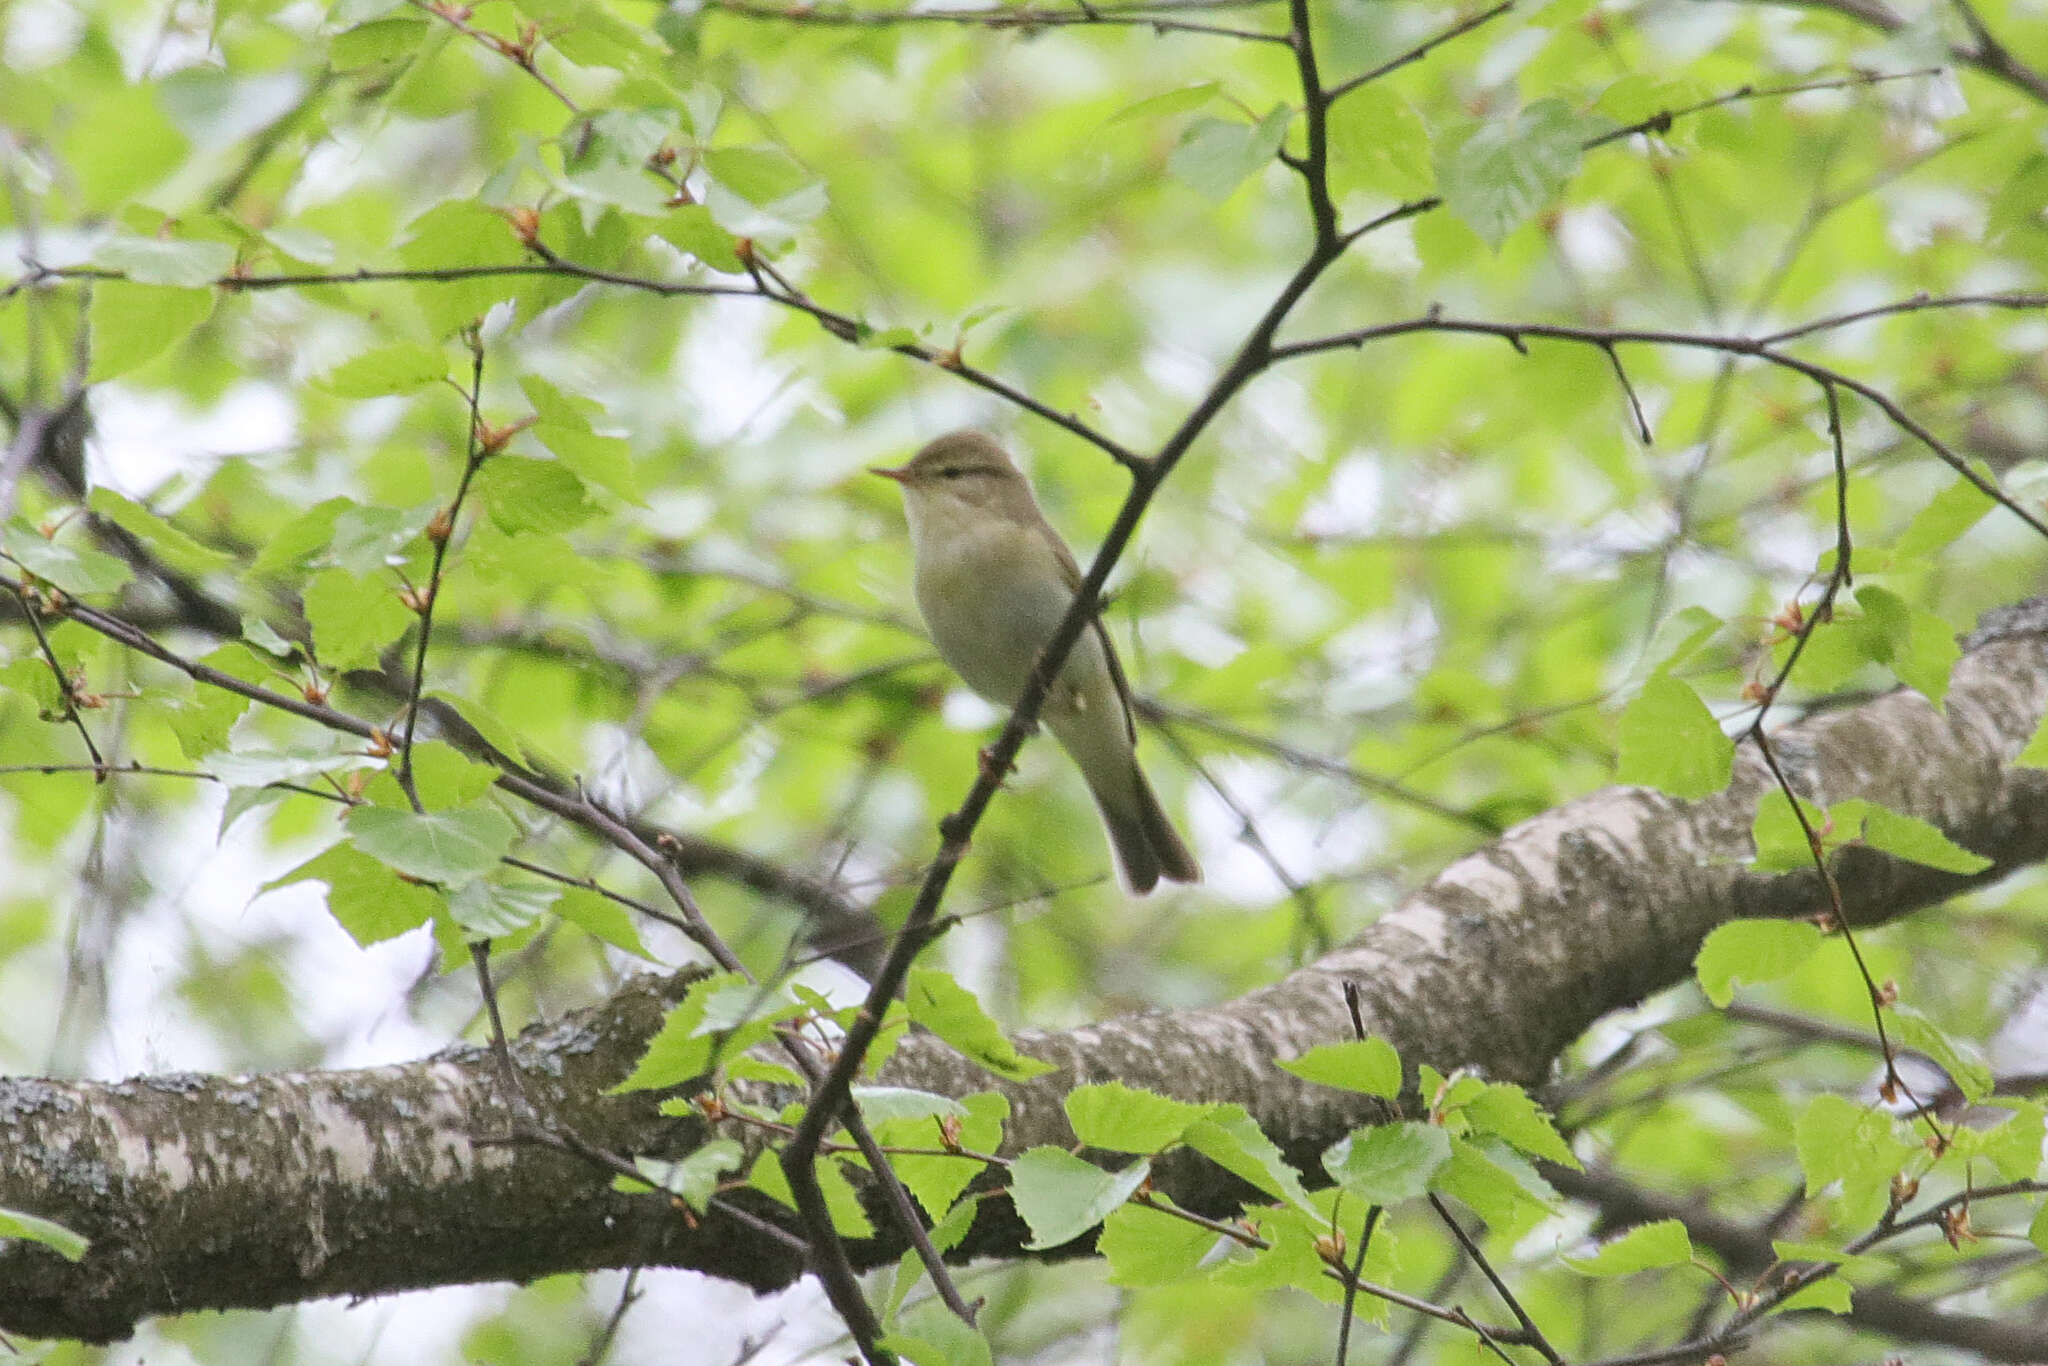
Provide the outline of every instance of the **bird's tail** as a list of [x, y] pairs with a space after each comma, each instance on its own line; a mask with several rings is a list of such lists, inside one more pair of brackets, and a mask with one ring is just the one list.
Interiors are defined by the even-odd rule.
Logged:
[[1151, 891], [1160, 879], [1191, 884], [1202, 879], [1199, 865], [1171, 823], [1145, 775], [1133, 757], [1128, 768], [1128, 778], [1115, 792], [1103, 790], [1110, 785], [1091, 786], [1120, 866], [1131, 889], [1141, 894]]

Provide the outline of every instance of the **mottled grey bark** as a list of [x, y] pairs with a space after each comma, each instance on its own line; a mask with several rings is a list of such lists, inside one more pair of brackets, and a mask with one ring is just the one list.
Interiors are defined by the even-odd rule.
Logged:
[[[504, 1144], [508, 1118], [489, 1056], [467, 1048], [404, 1067], [249, 1078], [173, 1076], [106, 1085], [0, 1081], [0, 1204], [62, 1220], [95, 1240], [77, 1267], [34, 1244], [0, 1246], [0, 1331], [104, 1339], [124, 1335], [141, 1316], [206, 1307], [246, 1306], [644, 1262], [688, 1266], [760, 1287], [786, 1282], [800, 1269], [788, 1246], [743, 1219], [716, 1214], [694, 1225], [657, 1200], [612, 1194], [609, 1173], [545, 1147]], [[1238, 1101], [1299, 1161], [1372, 1116], [1357, 1097], [1297, 1082], [1271, 1063], [1352, 1034], [1342, 984], [1362, 987], [1369, 1029], [1395, 1043], [1406, 1060], [1540, 1082], [1562, 1048], [1603, 1014], [1682, 978], [1703, 935], [1732, 917], [1807, 915], [1823, 906], [1812, 871], [1762, 876], [1739, 867], [1764, 770], [1745, 752], [1727, 793], [1691, 804], [1636, 789], [1605, 789], [1524, 824], [1448, 868], [1352, 943], [1265, 989], [1211, 1008], [1129, 1016], [1062, 1033], [1023, 1031], [1020, 1046], [1060, 1067], [1034, 1083], [1002, 1086], [1014, 1106], [1009, 1146], [1070, 1141], [1059, 1101], [1074, 1084], [1114, 1079], [1192, 1100]], [[1909, 692], [1810, 719], [1777, 733], [1779, 756], [1802, 794], [1825, 803], [1860, 795], [1931, 821], [1994, 864], [1976, 880], [1853, 849], [1836, 866], [1849, 914], [1863, 924], [1894, 918], [2048, 855], [2048, 772], [2010, 767], [2048, 701], [2048, 626], [2031, 606], [1997, 616], [1957, 670], [1944, 713]], [[645, 977], [590, 1011], [521, 1036], [516, 1049], [539, 1107], [589, 1141], [616, 1152], [679, 1155], [703, 1140], [702, 1123], [660, 1118], [647, 1096], [607, 1097], [682, 984]], [[886, 1069], [889, 1082], [955, 1094], [989, 1087], [990, 1078], [928, 1038], [909, 1038]], [[1188, 1206], [1217, 1209], [1237, 1193], [1212, 1165], [1196, 1158], [1164, 1166], [1160, 1183]], [[990, 1255], [1017, 1255], [1017, 1228], [999, 1201], [990, 1201], [969, 1248]], [[900, 1250], [887, 1238], [854, 1250], [857, 1262], [872, 1266]]]

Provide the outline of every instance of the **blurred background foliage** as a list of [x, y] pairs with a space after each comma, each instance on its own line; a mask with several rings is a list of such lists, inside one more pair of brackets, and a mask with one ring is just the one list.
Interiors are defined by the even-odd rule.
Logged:
[[[998, 714], [956, 690], [916, 627], [896, 490], [862, 473], [957, 425], [989, 426], [1024, 457], [1050, 515], [1086, 558], [1127, 488], [1101, 451], [889, 345], [922, 340], [1143, 451], [1172, 431], [1309, 245], [1298, 185], [1271, 141], [1301, 150], [1293, 63], [1282, 45], [1126, 24], [827, 23], [843, 12], [568, 0], [476, 4], [12, 0], [0, 10], [0, 383], [12, 429], [91, 380], [83, 470], [32, 470], [15, 491], [19, 535], [84, 548], [117, 522], [245, 632], [238, 641], [144, 571], [97, 595], [186, 655], [389, 722], [395, 699], [363, 675], [412, 628], [397, 588], [424, 580], [428, 523], [463, 469], [471, 356], [456, 333], [481, 315], [483, 422], [541, 419], [486, 468], [439, 595], [428, 679], [497, 742], [638, 813], [828, 882], [886, 923], [899, 914]], [[1082, 787], [1053, 747], [1034, 743], [977, 838], [948, 906], [974, 914], [932, 952], [1008, 1020], [1050, 1027], [1243, 992], [1368, 925], [1408, 886], [1505, 825], [1616, 780], [1616, 717], [1688, 606], [1719, 623], [1679, 672], [1732, 725], [1771, 663], [1772, 621], [1834, 545], [1833, 459], [1815, 386], [1710, 350], [1630, 345], [1619, 353], [1654, 439], [1642, 442], [1608, 356], [1586, 345], [1419, 333], [1293, 362], [1255, 381], [1173, 474], [1112, 585], [1108, 617], [1154, 718], [1147, 764], [1193, 832], [1209, 881], [1138, 902], [1117, 888]], [[1286, 339], [1425, 315], [1753, 335], [1911, 295], [2040, 289], [2048, 245], [2048, 99], [1951, 59], [1974, 40], [1963, 12], [1913, 5], [1890, 33], [1834, 7], [1669, 0], [1526, 0], [1339, 102], [1332, 179], [1351, 224], [1428, 195], [1452, 201], [1364, 237], [1303, 304]], [[0, 974], [3, 1065], [64, 1075], [356, 1065], [416, 1056], [479, 1025], [458, 931], [328, 918], [318, 881], [264, 888], [338, 837], [334, 804], [194, 778], [39, 772], [86, 761], [34, 641], [11, 615], [0, 687]], [[1790, 1124], [1810, 1094], [1870, 1094], [1867, 1052], [1708, 1009], [1688, 986], [1596, 1030], [1564, 1065], [1556, 1099], [1582, 1150], [1731, 1213], [1774, 1207], [1797, 1186]], [[620, 1291], [604, 1277], [158, 1324], [120, 1349], [17, 1348], [50, 1360], [575, 1362], [591, 1351]], [[1003, 1360], [1294, 1361], [1328, 1357], [1330, 1312], [1259, 1286], [1116, 1290], [1087, 1264], [972, 1273]], [[2038, 508], [2048, 447], [2048, 317], [1947, 307], [1821, 333], [1795, 349], [1876, 386]], [[2041, 1071], [2041, 882], [2026, 876], [1873, 936], [1875, 971], [2006, 1070]], [[1863, 574], [1955, 629], [2039, 586], [2043, 543], [2000, 513], [1934, 554], [1886, 550], [1955, 476], [1866, 406], [1847, 401], [1848, 502]], [[101, 704], [84, 719], [111, 760], [218, 773], [214, 758], [343, 749], [307, 723], [238, 706], [69, 623], [49, 644]], [[688, 956], [667, 931], [566, 903], [500, 942], [501, 986], [518, 1020], [585, 1003], [636, 959]], [[1588, 1227], [1580, 1211], [1515, 1244], [1516, 1281], [1554, 1336], [1610, 1351], [1683, 1318], [1713, 1283], [1680, 1268], [1656, 1291], [1561, 1274], [1552, 1251]], [[609, 1359], [666, 1360], [675, 1315], [733, 1320], [703, 1361], [767, 1334], [766, 1361], [831, 1350], [835, 1328], [806, 1289], [757, 1306], [732, 1289], [651, 1273]], [[1316, 4], [1326, 79], [1367, 71], [1480, 12], [1400, 0]], [[560, 259], [621, 277], [748, 290], [746, 250], [865, 332], [851, 345], [799, 310], [560, 275], [459, 276], [463, 267], [528, 261], [522, 231]], [[1906, 1289], [1964, 1288], [1983, 1313], [2047, 1289], [2040, 1263], [1991, 1244], [1902, 1254]], [[762, 971], [803, 950], [803, 911], [733, 881], [693, 881], [714, 923]], [[1868, 1024], [1855, 974], [1832, 952], [1753, 999], [1855, 1029]], [[1452, 1264], [1441, 1230], [1390, 1219], [1379, 1276], [1424, 1293]], [[529, 856], [644, 893], [630, 865], [525, 812]], [[1986, 0], [1972, 9], [2014, 54], [2048, 64], [2048, 11], [2036, 0]], [[1779, 715], [1892, 682], [1854, 658], [1793, 682]], [[1779, 1333], [1778, 1360], [1833, 1360], [1854, 1349], [1824, 1320]], [[1283, 15], [1252, 2], [1182, 16], [1271, 34]], [[1359, 1359], [1407, 1359], [1399, 1318]], [[1670, 110], [1664, 131], [1575, 147]], [[310, 630], [318, 671], [278, 652]]]

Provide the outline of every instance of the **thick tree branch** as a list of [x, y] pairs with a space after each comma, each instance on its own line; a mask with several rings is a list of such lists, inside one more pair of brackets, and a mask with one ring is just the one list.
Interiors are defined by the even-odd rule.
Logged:
[[[0, 1204], [67, 1221], [96, 1242], [76, 1267], [26, 1242], [0, 1249], [0, 1331], [102, 1338], [121, 1336], [143, 1315], [645, 1263], [693, 1266], [759, 1287], [786, 1282], [802, 1269], [784, 1241], [717, 1209], [694, 1228], [659, 1200], [611, 1193], [605, 1174], [545, 1148], [509, 1145], [494, 1067], [482, 1050], [463, 1049], [403, 1067], [253, 1078], [157, 1077], [112, 1086], [18, 1079], [0, 1085]], [[1395, 1043], [1407, 1060], [1538, 1082], [1563, 1047], [1600, 1016], [1683, 977], [1704, 934], [1733, 917], [1806, 915], [1820, 908], [1810, 870], [1771, 876], [1741, 868], [1754, 800], [1769, 784], [1760, 762], [1745, 754], [1727, 793], [1689, 804], [1637, 789], [1604, 789], [1523, 824], [1447, 869], [1352, 943], [1267, 988], [1210, 1008], [1124, 1017], [1067, 1032], [1020, 1032], [1019, 1045], [1060, 1069], [1032, 1083], [1002, 1086], [1014, 1106], [1007, 1147], [1071, 1142], [1060, 1100], [1073, 1085], [1113, 1078], [1188, 1099], [1239, 1102], [1299, 1161], [1371, 1117], [1365, 1099], [1307, 1084], [1275, 1070], [1273, 1061], [1353, 1034], [1342, 985], [1359, 984], [1366, 1029]], [[1857, 923], [1877, 924], [2048, 856], [2048, 773], [2010, 765], [2048, 703], [2048, 608], [2032, 604], [1990, 618], [1956, 672], [1944, 713], [1904, 691], [1782, 728], [1773, 743], [1799, 789], [1824, 802], [1860, 795], [1931, 821], [1994, 864], [1974, 880], [1850, 848], [1835, 865], [1846, 906]], [[659, 1118], [645, 1099], [602, 1094], [635, 1060], [675, 988], [643, 977], [597, 1008], [520, 1037], [514, 1053], [543, 1113], [614, 1152], [681, 1154], [704, 1140], [703, 1123]], [[884, 1073], [889, 1082], [956, 1094], [989, 1088], [989, 1077], [927, 1036], [907, 1039]], [[1158, 1187], [1187, 1208], [1226, 1211], [1243, 1192], [1201, 1158], [1169, 1158], [1158, 1165]], [[1018, 1256], [1021, 1231], [1003, 1201], [989, 1200], [965, 1251]], [[858, 1265], [877, 1265], [902, 1249], [883, 1240], [851, 1249]]]

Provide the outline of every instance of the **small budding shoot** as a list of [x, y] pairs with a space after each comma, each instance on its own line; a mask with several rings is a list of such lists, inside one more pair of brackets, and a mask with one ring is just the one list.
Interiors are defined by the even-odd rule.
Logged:
[[539, 244], [540, 217], [537, 210], [529, 206], [521, 206], [505, 211], [505, 217], [522, 246], [531, 249]]
[[372, 758], [386, 758], [395, 752], [396, 747], [390, 735], [380, 728], [374, 728], [369, 738], [366, 753]]
[[1315, 1249], [1319, 1257], [1328, 1264], [1341, 1267], [1346, 1249], [1346, 1240], [1342, 1230], [1334, 1228], [1327, 1233], [1320, 1235], [1315, 1242]]
[[1967, 1206], [1958, 1206], [1944, 1212], [1941, 1219], [1944, 1237], [1952, 1248], [1959, 1251], [1963, 1241], [1974, 1243], [1979, 1240], [1972, 1230]]

